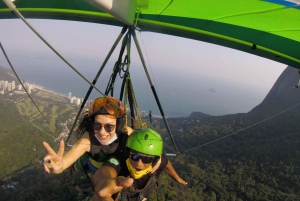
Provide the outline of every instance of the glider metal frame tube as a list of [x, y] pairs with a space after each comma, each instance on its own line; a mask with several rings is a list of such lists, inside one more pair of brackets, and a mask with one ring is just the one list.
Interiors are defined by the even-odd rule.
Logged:
[[[120, 41], [124, 34], [127, 30], [127, 26], [125, 25], [122, 29], [121, 33], [120, 33], [110, 50], [104, 61], [94, 79], [92, 83], [94, 85], [95, 85], [107, 62], [114, 51], [116, 47]], [[70, 147], [74, 146], [68, 143], [71, 135], [75, 127], [77, 121], [82, 111], [89, 96], [93, 88], [94, 87], [90, 86], [86, 95], [82, 103], [79, 111], [74, 121], [73, 125], [71, 129], [68, 137], [66, 141], [66, 145]]]
[[132, 35], [137, 49], [141, 60], [146, 74], [150, 85], [153, 93], [161, 114], [162, 116], [168, 131], [170, 135], [172, 141], [174, 145], [177, 154], [178, 153], [179, 153], [174, 140], [169, 126], [167, 121], [166, 120], [163, 110], [156, 92], [154, 85], [153, 85], [147, 69], [143, 55], [138, 41], [136, 35], [134, 28], [130, 28], [129, 32], [130, 31]]
[[[9, 6], [16, 15], [33, 31], [48, 47], [60, 58], [73, 70], [83, 79], [92, 87], [101, 94], [105, 97], [108, 97], [102, 92], [93, 84], [86, 78], [74, 67], [62, 56], [42, 37], [30, 24], [22, 15], [16, 8], [10, 5], [11, 6]], [[107, 100], [111, 101], [109, 102], [119, 107], [118, 105], [109, 99]], [[124, 112], [126, 114], [127, 114], [125, 110]]]

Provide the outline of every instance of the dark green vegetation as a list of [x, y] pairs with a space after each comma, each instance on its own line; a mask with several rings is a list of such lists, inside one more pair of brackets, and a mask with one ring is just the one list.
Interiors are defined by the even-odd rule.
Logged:
[[42, 111], [45, 118], [40, 114], [34, 105], [26, 95], [1, 95], [0, 104], [0, 113], [3, 114], [0, 118], [0, 140], [1, 150], [0, 175], [5, 176], [14, 172], [15, 170], [22, 169], [24, 165], [29, 165], [42, 162], [40, 160], [43, 155], [44, 157], [44, 149], [42, 145], [42, 141], [46, 141], [52, 143], [54, 146], [54, 139], [62, 132], [63, 128], [61, 124], [66, 122], [71, 124], [71, 117], [73, 117], [75, 110], [70, 104], [60, 101], [55, 101], [40, 95], [38, 96], [34, 93], [47, 94], [47, 93], [41, 92], [33, 92], [32, 97], [35, 101], [35, 103], [40, 109]]
[[[300, 200], [300, 133], [299, 121], [300, 109], [300, 90], [292, 89], [299, 79], [297, 70], [294, 77], [285, 71], [262, 103], [247, 114], [226, 115], [217, 117], [195, 112], [187, 118], [174, 118], [168, 119], [178, 150], [183, 152], [176, 157], [169, 157], [180, 176], [188, 182], [189, 186], [182, 186], [173, 181], [164, 173], [161, 178], [158, 186], [149, 200], [154, 201], [201, 200], [209, 201], [218, 200], [230, 200], [234, 201], [257, 200]], [[77, 180], [82, 188], [90, 194], [79, 194], [70, 183], [69, 170], [60, 175], [48, 175], [44, 173], [42, 163], [37, 162], [46, 154], [41, 145], [43, 140], [54, 142], [51, 138], [32, 126], [32, 117], [20, 115], [15, 103], [5, 100], [1, 95], [0, 110], [1, 115], [0, 128], [0, 139], [1, 147], [0, 170], [5, 169], [1, 174], [0, 186], [18, 182], [15, 186], [18, 190], [10, 189], [6, 190], [0, 189], [1, 200], [90, 200], [92, 191], [84, 174], [79, 175]], [[171, 141], [166, 132], [162, 121], [158, 120], [150, 126], [163, 134], [166, 144], [166, 152], [172, 152], [173, 147]], [[64, 102], [56, 103], [59, 111], [63, 110]], [[43, 123], [39, 125], [50, 133], [50, 129]], [[49, 114], [52, 109], [44, 112]], [[58, 130], [58, 124], [54, 123]]]

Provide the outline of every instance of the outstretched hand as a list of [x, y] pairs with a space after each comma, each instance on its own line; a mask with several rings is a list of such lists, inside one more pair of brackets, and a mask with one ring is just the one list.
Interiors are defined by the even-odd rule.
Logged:
[[63, 171], [63, 162], [64, 146], [64, 141], [62, 140], [61, 139], [59, 149], [57, 153], [52, 149], [48, 143], [44, 142], [43, 143], [43, 144], [45, 148], [48, 153], [49, 154], [44, 157], [44, 168], [47, 173], [59, 174], [60, 173]]
[[133, 179], [131, 178], [126, 178], [122, 176], [117, 176], [119, 177], [113, 178], [103, 179], [95, 186], [93, 199], [91, 200], [96, 201], [113, 201], [112, 196], [114, 194], [120, 191], [125, 187], [130, 187], [133, 183]]

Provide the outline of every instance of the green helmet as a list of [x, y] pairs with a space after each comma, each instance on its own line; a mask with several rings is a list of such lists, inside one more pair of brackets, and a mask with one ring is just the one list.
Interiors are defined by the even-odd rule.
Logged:
[[163, 147], [163, 141], [160, 135], [160, 134], [149, 128], [145, 128], [141, 129], [138, 129], [133, 132], [128, 138], [126, 143], [126, 147], [141, 153], [160, 157], [162, 153]]

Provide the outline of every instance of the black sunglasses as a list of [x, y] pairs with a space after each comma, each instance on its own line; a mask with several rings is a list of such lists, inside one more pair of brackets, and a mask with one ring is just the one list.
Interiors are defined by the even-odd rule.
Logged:
[[93, 129], [96, 130], [101, 130], [103, 126], [106, 132], [110, 132], [113, 131], [116, 126], [117, 125], [107, 124], [103, 124], [105, 125], [95, 122], [93, 124]]
[[130, 159], [132, 159], [134, 161], [138, 161], [140, 158], [144, 164], [148, 164], [153, 162], [155, 159], [155, 157], [153, 156], [143, 156], [138, 154], [140, 153], [131, 153], [130, 151], [129, 155]]

